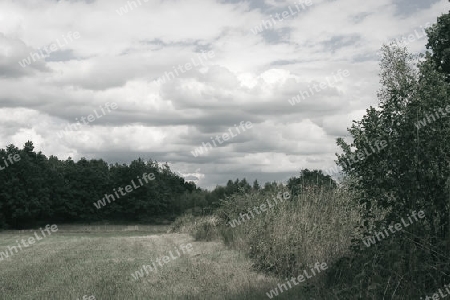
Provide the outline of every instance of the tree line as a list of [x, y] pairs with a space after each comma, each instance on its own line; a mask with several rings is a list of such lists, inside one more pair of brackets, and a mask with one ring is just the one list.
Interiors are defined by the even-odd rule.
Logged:
[[[82, 158], [76, 162], [70, 158], [62, 160], [52, 155], [48, 157], [41, 152], [36, 152], [32, 141], [27, 141], [21, 150], [12, 144], [0, 150], [0, 228], [22, 229], [49, 223], [85, 223], [106, 221], [118, 223], [157, 223], [174, 220], [178, 216], [184, 213], [202, 214], [207, 213], [218, 207], [219, 201], [235, 193], [257, 190], [275, 191], [279, 183], [267, 182], [262, 188], [256, 179], [251, 186], [246, 179], [229, 180], [225, 186], [218, 186], [212, 191], [202, 189], [173, 172], [167, 164], [162, 165], [155, 161], [145, 161], [139, 158], [128, 164], [109, 164], [101, 159], [90, 159]], [[122, 187], [129, 185], [131, 180], [141, 177], [144, 173], [153, 174], [154, 179], [99, 209], [93, 204]]]
[[[21, 150], [12, 144], [0, 150], [0, 158], [9, 163], [8, 157], [21, 158], [6, 167], [3, 161], [3, 168], [0, 172], [0, 227], [7, 228], [25, 228], [48, 222], [94, 222], [99, 221], [134, 222], [150, 222], [155, 221], [159, 218], [172, 218], [192, 206], [192, 202], [185, 200], [189, 194], [202, 192], [191, 182], [186, 182], [183, 178], [171, 171], [167, 164], [161, 165], [154, 161], [135, 160], [128, 164], [107, 164], [103, 159], [93, 159], [89, 160], [82, 158], [76, 162], [71, 159], [61, 160], [54, 156], [47, 157], [40, 152], [36, 153], [32, 142], [28, 141]], [[112, 193], [114, 189], [128, 185], [131, 180], [145, 173], [153, 173], [155, 178], [132, 192], [127, 194], [111, 204], [100, 209], [96, 208], [93, 203]]]

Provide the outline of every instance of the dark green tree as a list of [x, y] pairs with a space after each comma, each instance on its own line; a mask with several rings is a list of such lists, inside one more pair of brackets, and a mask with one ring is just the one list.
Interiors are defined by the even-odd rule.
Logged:
[[260, 190], [261, 188], [260, 184], [259, 184], [257, 179], [255, 179], [255, 182], [254, 180], [252, 188], [256, 191]]
[[437, 70], [445, 74], [447, 82], [450, 82], [450, 13], [446, 13], [448, 14], [444, 14], [437, 19], [437, 23], [431, 27], [427, 29], [428, 39], [428, 44], [425, 46], [432, 51], [432, 58], [437, 68]]
[[[361, 245], [361, 240], [355, 240], [353, 247], [356, 255], [351, 264], [351, 270], [339, 270], [347, 274], [352, 274], [351, 284], [356, 284], [365, 292], [359, 296], [366, 299], [378, 299], [387, 294], [394, 294], [395, 290], [406, 300], [435, 291], [445, 282], [450, 281], [450, 268], [448, 260], [443, 253], [449, 253], [450, 177], [450, 113], [445, 111], [450, 105], [450, 86], [446, 81], [446, 75], [436, 63], [432, 53], [425, 54], [425, 60], [417, 65], [407, 50], [394, 46], [383, 46], [380, 79], [382, 87], [378, 95], [380, 105], [376, 108], [370, 107], [360, 121], [354, 121], [349, 131], [353, 140], [347, 144], [342, 138], [337, 141], [344, 154], [338, 155], [338, 163], [344, 171], [352, 188], [356, 190], [360, 203], [364, 208], [364, 217], [361, 229], [365, 236], [372, 235], [410, 215], [412, 211], [424, 210], [426, 218], [402, 231], [396, 233], [395, 238], [378, 243], [370, 248]], [[361, 159], [356, 159], [358, 150], [385, 140], [387, 146]], [[389, 281], [399, 282], [398, 287], [389, 287]], [[352, 165], [347, 162], [353, 160]]]
[[300, 173], [299, 177], [293, 177], [288, 180], [287, 186], [293, 195], [297, 195], [306, 189], [336, 188], [337, 186], [336, 182], [328, 175], [323, 174], [321, 170], [314, 170], [310, 171], [309, 169], [303, 169]]

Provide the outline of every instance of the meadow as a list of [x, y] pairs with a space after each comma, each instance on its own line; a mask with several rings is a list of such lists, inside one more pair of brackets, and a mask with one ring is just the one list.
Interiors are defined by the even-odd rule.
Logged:
[[[263, 299], [267, 291], [276, 286], [279, 281], [273, 277], [254, 272], [250, 261], [244, 253], [227, 249], [222, 242], [198, 242], [186, 234], [166, 233], [168, 226], [119, 226], [111, 225], [95, 226], [73, 225], [67, 226], [61, 225], [58, 232], [0, 262], [0, 298], [5, 300], [16, 299], [81, 299], [93, 296], [98, 299]], [[136, 281], [131, 275], [143, 265], [148, 264], [181, 244], [191, 243], [194, 250], [166, 264], [156, 273], [152, 273]], [[32, 236], [32, 230], [8, 231], [0, 233], [0, 251], [5, 251], [8, 246], [17, 244], [16, 240], [25, 239]], [[288, 299], [292, 293], [286, 292], [279, 299]]]

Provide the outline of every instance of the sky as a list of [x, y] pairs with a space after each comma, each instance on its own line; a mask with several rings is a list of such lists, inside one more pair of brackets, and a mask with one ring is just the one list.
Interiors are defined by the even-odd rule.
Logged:
[[211, 189], [232, 179], [245, 178], [250, 182], [285, 181], [305, 168], [327, 170], [334, 165], [335, 153], [341, 152], [335, 142], [338, 137], [349, 138], [347, 130], [353, 120], [360, 120], [369, 106], [376, 106], [379, 83], [379, 50], [383, 43], [402, 40], [411, 53], [424, 52], [427, 40], [422, 29], [435, 23], [438, 16], [449, 11], [450, 5], [447, 0], [316, 0], [293, 1], [273, 0], [226, 1], [216, 0], [137, 0], [133, 1], [99, 0], [73, 1], [37, 0], [0, 0], [0, 149], [12, 143], [21, 149], [27, 140], [33, 141], [36, 150], [63, 159], [103, 159], [109, 163], [128, 163], [139, 157], [169, 164], [173, 171], [203, 188]]

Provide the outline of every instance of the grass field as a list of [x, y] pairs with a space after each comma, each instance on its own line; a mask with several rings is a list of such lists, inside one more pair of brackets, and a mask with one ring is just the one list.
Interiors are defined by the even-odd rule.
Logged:
[[[196, 242], [187, 234], [166, 234], [167, 226], [61, 226], [57, 232], [14, 254], [7, 259], [0, 262], [0, 299], [81, 299], [85, 296], [93, 296], [97, 299], [267, 299], [266, 292], [275, 287], [280, 280], [253, 272], [250, 261], [242, 254], [225, 248], [220, 242]], [[175, 247], [192, 243], [193, 250], [165, 264], [156, 272], [137, 280], [130, 275], [157, 258], [166, 255]], [[34, 231], [10, 231], [0, 233], [0, 251], [6, 251], [8, 247], [17, 245], [16, 240], [27, 239], [34, 235]], [[295, 287], [275, 299], [300, 299]]]

